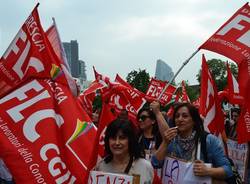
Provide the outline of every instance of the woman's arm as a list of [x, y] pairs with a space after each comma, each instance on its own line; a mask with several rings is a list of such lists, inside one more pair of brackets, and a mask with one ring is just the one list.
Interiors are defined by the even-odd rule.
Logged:
[[157, 101], [153, 101], [150, 105], [150, 107], [154, 113], [155, 114], [159, 129], [160, 133], [162, 137], [164, 136], [164, 132], [169, 128], [168, 124], [165, 119], [163, 115], [160, 110], [160, 103]]

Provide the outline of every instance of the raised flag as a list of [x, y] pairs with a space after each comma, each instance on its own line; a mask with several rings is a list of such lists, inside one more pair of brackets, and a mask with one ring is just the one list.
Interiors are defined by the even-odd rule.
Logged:
[[[149, 85], [147, 90], [146, 93], [146, 98], [150, 100], [156, 100], [159, 96], [164, 88], [167, 82], [165, 82], [158, 80], [154, 78], [152, 78]], [[170, 84], [163, 94], [160, 100], [159, 100], [161, 104], [165, 105], [170, 102], [170, 101], [172, 98], [172, 96], [176, 89], [176, 87]]]
[[231, 104], [242, 104], [243, 102], [243, 96], [240, 95], [239, 85], [236, 79], [232, 73], [229, 67], [229, 65], [227, 62], [227, 87], [229, 95], [228, 94], [228, 99]]
[[72, 76], [70, 72], [70, 67], [69, 67], [65, 52], [61, 41], [60, 37], [55, 21], [55, 19], [53, 19], [53, 24], [46, 32], [46, 34], [48, 38], [55, 53], [59, 59], [59, 60], [61, 63], [61, 67], [64, 73], [68, 84], [71, 90], [73, 95], [76, 96], [78, 95], [76, 82]]
[[200, 112], [201, 114], [204, 118], [204, 126], [205, 130], [209, 131], [216, 134], [219, 133], [223, 132], [224, 128], [224, 119], [222, 111], [219, 102], [218, 103], [217, 91], [215, 83], [208, 68], [205, 57], [206, 56], [202, 55], [202, 62], [201, 83], [200, 104]]
[[200, 49], [206, 49], [223, 55], [231, 59], [239, 64], [242, 62], [246, 62], [250, 60], [249, 54], [250, 40], [249, 42], [250, 32], [250, 7], [247, 2], [243, 7], [242, 7], [224, 24], [203, 44], [200, 47]]
[[63, 73], [60, 64], [60, 62], [53, 50], [41, 25], [37, 9], [37, 6], [36, 6], [19, 31], [3, 55], [0, 60], [0, 96], [4, 96], [8, 92], [12, 90], [27, 79], [32, 77], [47, 78], [52, 78], [54, 80], [66, 83], [66, 79], [60, 77]]
[[184, 79], [182, 82], [182, 101], [185, 102], [190, 102], [190, 100], [187, 93], [186, 88], [185, 84], [186, 86]]

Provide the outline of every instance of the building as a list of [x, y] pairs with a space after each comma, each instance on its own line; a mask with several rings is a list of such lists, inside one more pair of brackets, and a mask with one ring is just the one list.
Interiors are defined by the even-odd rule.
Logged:
[[80, 60], [79, 61], [80, 69], [79, 74], [80, 78], [84, 81], [88, 80], [87, 79], [86, 72], [86, 66], [84, 61]]
[[[77, 40], [72, 40], [69, 42], [63, 42], [63, 46], [65, 51], [67, 60], [70, 68], [71, 69], [70, 73], [71, 71], [72, 76], [76, 78], [80, 78], [81, 72], [80, 62], [79, 57], [79, 53], [78, 44]], [[81, 74], [86, 76], [85, 70], [84, 69], [84, 74]], [[85, 67], [85, 64], [84, 65]]]
[[157, 60], [155, 75], [155, 78], [159, 80], [165, 81], [169, 81], [173, 78], [174, 74], [171, 67], [162, 60], [160, 59]]

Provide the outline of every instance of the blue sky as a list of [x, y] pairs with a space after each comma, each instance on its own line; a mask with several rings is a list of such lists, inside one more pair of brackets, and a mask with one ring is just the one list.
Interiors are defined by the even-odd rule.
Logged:
[[[117, 0], [43, 0], [37, 1], [33, 0], [10, 0], [6, 1], [2, 1], [0, 9], [0, 54], [1, 56], [30, 13], [37, 2], [40, 2], [39, 11], [41, 21], [45, 31], [52, 23], [52, 17], [55, 17], [61, 37], [62, 41], [78, 40], [79, 46], [79, 57], [86, 62], [88, 81], [94, 78], [92, 66], [96, 67], [97, 71], [108, 76], [112, 79], [118, 72], [124, 79], [131, 70], [145, 69], [153, 77], [155, 73], [156, 60], [161, 59], [170, 65], [175, 73], [179, 69], [184, 61], [225, 22], [242, 6], [248, 1], [242, 0], [127, 0], [125, 1]], [[216, 58], [227, 60], [225, 57], [203, 50], [201, 50], [184, 68], [176, 78], [176, 82], [183, 80], [187, 80], [192, 84], [197, 83], [196, 79], [196, 75], [201, 66], [201, 54], [205, 53], [207, 59]]]

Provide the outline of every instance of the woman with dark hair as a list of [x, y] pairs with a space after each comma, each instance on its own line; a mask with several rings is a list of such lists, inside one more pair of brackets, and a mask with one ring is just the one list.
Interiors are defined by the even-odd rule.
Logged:
[[[146, 159], [149, 160], [150, 160], [151, 156], [160, 145], [162, 140], [161, 135], [159, 131], [158, 124], [156, 118], [156, 116], [152, 109], [149, 107], [143, 107], [138, 113], [137, 118], [137, 122], [138, 120], [140, 130], [139, 139], [139, 143], [144, 153], [143, 153]], [[161, 113], [160, 111], [159, 109], [159, 113]]]
[[[175, 107], [173, 118], [173, 122], [176, 127], [170, 128], [165, 131], [162, 143], [158, 149], [152, 157], [151, 162], [154, 167], [161, 167], [164, 160], [166, 156], [171, 156], [187, 161], [194, 162], [193, 171], [195, 176], [209, 176], [215, 179], [225, 179], [231, 177], [233, 175], [229, 160], [226, 157], [223, 149], [222, 142], [215, 136], [211, 134], [207, 134], [204, 130], [203, 126], [203, 122], [199, 114], [198, 109], [189, 103], [181, 103]], [[197, 158], [197, 149], [198, 141], [199, 143], [206, 134], [205, 142], [207, 155], [204, 155], [201, 151], [201, 158]], [[205, 159], [207, 163], [212, 163], [212, 168], [207, 167], [204, 163]]]
[[148, 183], [152, 183], [154, 178], [154, 171], [152, 166], [150, 162], [142, 158], [141, 151], [139, 146], [137, 137], [135, 133], [131, 122], [127, 120], [123, 120], [118, 118], [109, 124], [106, 130], [104, 141], [105, 143], [106, 158], [97, 164], [96, 170], [101, 171], [112, 173], [118, 173], [131, 175], [135, 175], [140, 177], [140, 184]]

